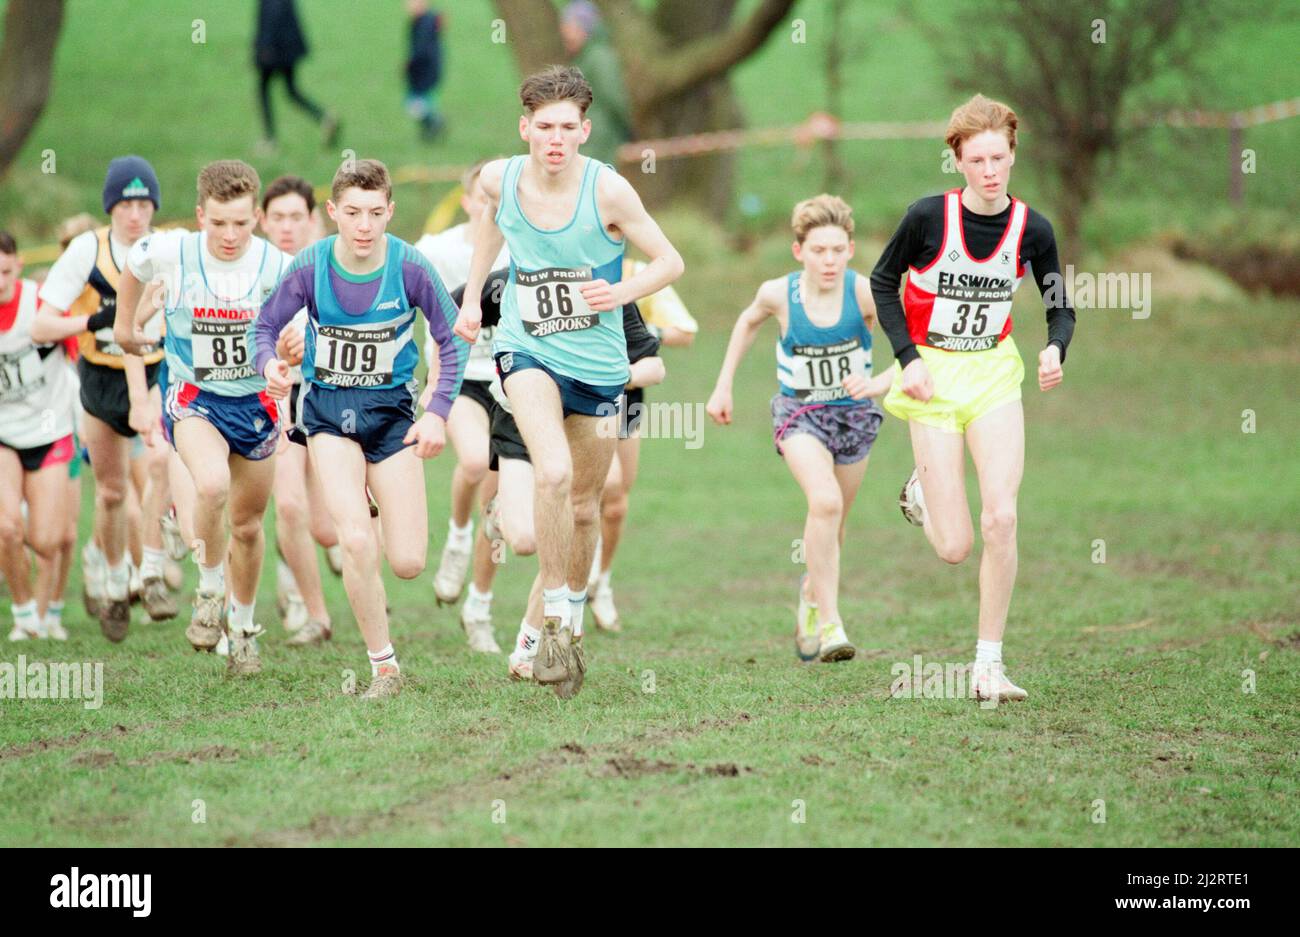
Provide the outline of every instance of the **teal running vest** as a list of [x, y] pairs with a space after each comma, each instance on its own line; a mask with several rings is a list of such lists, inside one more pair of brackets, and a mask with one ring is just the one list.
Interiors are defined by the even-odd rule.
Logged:
[[604, 164], [584, 157], [584, 172], [574, 215], [563, 228], [539, 229], [526, 218], [517, 198], [518, 180], [529, 156], [510, 158], [503, 177], [500, 207], [495, 220], [506, 241], [512, 259], [493, 352], [525, 352], [559, 374], [590, 385], [607, 386], [627, 383], [629, 371], [621, 308], [597, 314], [588, 307], [579, 290], [580, 284], [601, 278], [612, 284], [621, 281], [624, 243], [610, 238], [598, 213], [596, 203], [596, 179]]
[[786, 333], [776, 344], [777, 376], [781, 393], [807, 403], [854, 405], [862, 403], [850, 397], [841, 382], [850, 375], [872, 376], [872, 340], [856, 298], [855, 285], [857, 273], [846, 269], [840, 319], [833, 325], [825, 327], [815, 325], [809, 318], [799, 295], [800, 272], [792, 272], [787, 277], [788, 323]]

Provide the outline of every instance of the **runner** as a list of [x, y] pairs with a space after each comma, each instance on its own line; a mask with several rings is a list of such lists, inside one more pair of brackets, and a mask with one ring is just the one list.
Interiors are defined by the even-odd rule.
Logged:
[[[591, 88], [577, 68], [553, 65], [522, 82], [519, 130], [530, 154], [487, 163], [479, 176], [493, 219], [480, 229], [456, 332], [471, 342], [477, 338], [482, 316], [480, 293], [503, 242], [508, 246], [512, 262], [494, 347], [496, 365], [535, 468], [535, 511], [545, 611], [532, 675], [542, 684], [580, 683], [587, 664], [580, 644], [587, 580], [594, 549], [599, 496], [614, 449], [613, 434], [599, 432], [630, 376], [620, 308], [662, 288], [682, 274], [682, 259], [644, 208], [632, 186], [611, 168], [580, 156], [578, 149], [592, 131], [585, 113], [592, 100]], [[645, 270], [623, 281], [621, 274], [625, 240], [651, 258]]]
[[808, 507], [803, 543], [808, 573], [801, 579], [795, 637], [797, 653], [801, 660], [831, 662], [851, 659], [856, 653], [844, 630], [838, 606], [841, 552], [849, 513], [865, 474], [869, 455], [883, 417], [879, 408], [870, 398], [885, 393], [893, 379], [889, 373], [872, 378], [871, 329], [875, 309], [867, 281], [846, 268], [854, 253], [852, 209], [841, 198], [824, 194], [796, 204], [792, 217], [794, 256], [804, 269], [764, 283], [733, 329], [719, 377], [706, 409], [717, 424], [731, 424], [733, 412], [732, 387], [736, 370], [765, 320], [775, 316], [781, 333], [775, 353], [779, 391], [771, 400], [775, 446], [806, 496]]
[[[640, 425], [646, 407], [643, 383], [635, 387], [631, 382], [620, 403], [623, 425], [601, 496], [600, 509], [600, 529], [588, 583], [592, 617], [598, 628], [613, 632], [621, 631], [621, 623], [614, 601], [611, 580], [614, 554], [621, 539], [629, 505], [629, 494], [638, 474], [641, 436]], [[638, 305], [647, 327], [667, 347], [690, 347], [699, 328], [673, 287], [669, 286], [639, 301]], [[624, 276], [633, 275], [645, 266], [642, 262], [625, 259]]]
[[[475, 496], [488, 473], [488, 444], [491, 398], [489, 386], [496, 375], [491, 353], [494, 328], [484, 328], [472, 347], [461, 389], [448, 421], [448, 435], [457, 459], [451, 482], [451, 511], [447, 537], [433, 582], [436, 601], [440, 604], [456, 604], [464, 589], [472, 552], [475, 556], [475, 578], [481, 581], [485, 563], [491, 568], [490, 552], [475, 548], [474, 527], [471, 514]], [[476, 236], [487, 204], [478, 178], [486, 160], [473, 165], [462, 178], [461, 206], [469, 220], [434, 235], [424, 235], [414, 244], [439, 274], [448, 292], [454, 294], [467, 280]], [[501, 652], [491, 635], [490, 612], [491, 596], [472, 583], [460, 616], [473, 650], [491, 653]], [[424, 346], [429, 367], [436, 373], [436, 346], [429, 336]], [[503, 246], [491, 269], [507, 266], [509, 256]]]
[[[208, 163], [197, 176], [197, 231], [173, 230], [152, 235], [133, 247], [120, 284], [121, 304], [114, 336], [128, 352], [146, 340], [138, 322], [147, 283], [165, 286], [167, 393], [161, 416], [165, 433], [186, 466], [194, 491], [193, 525], [198, 542], [199, 585], [186, 637], [197, 651], [214, 651], [224, 632], [229, 638], [228, 673], [237, 676], [258, 673], [262, 667], [255, 637], [264, 632], [255, 622], [255, 603], [264, 550], [263, 517], [272, 487], [275, 449], [280, 435], [279, 411], [252, 364], [252, 332], [264, 298], [270, 294], [288, 263], [282, 251], [253, 234], [261, 213], [257, 202], [261, 183], [254, 168], [236, 159]], [[132, 427], [147, 437], [155, 433], [159, 414], [132, 388]], [[229, 552], [231, 606], [226, 607], [226, 560]]]
[[[138, 156], [125, 156], [110, 162], [103, 191], [103, 207], [111, 223], [74, 238], [49, 272], [39, 294], [40, 302], [31, 337], [38, 343], [55, 342], [77, 333], [81, 405], [84, 411], [83, 435], [96, 485], [95, 525], [93, 537], [83, 552], [83, 576], [89, 612], [99, 619], [104, 636], [115, 642], [125, 639], [130, 623], [130, 582], [128, 506], [131, 452], [136, 433], [131, 427], [129, 383], [158, 402], [157, 379], [163, 353], [159, 344], [151, 344], [141, 355], [127, 354], [112, 338], [119, 274], [131, 246], [147, 234], [160, 201], [158, 181], [150, 163]], [[146, 511], [139, 534], [143, 547], [151, 551], [141, 558], [151, 575], [142, 584], [144, 604], [154, 621], [174, 617], [178, 611], [162, 577], [160, 512], [165, 501], [161, 488], [166, 485], [166, 451], [160, 446], [147, 450], [149, 475], [156, 496], [145, 500]], [[148, 335], [152, 343], [161, 343], [162, 323], [157, 321]]]
[[[75, 459], [72, 416], [73, 385], [60, 345], [37, 345], [30, 334], [37, 312], [38, 284], [21, 276], [22, 267], [14, 237], [0, 230], [0, 565], [10, 590], [13, 627], [8, 637], [10, 641], [50, 637], [67, 640], [61, 625], [48, 630], [35, 594], [26, 547], [30, 546], [44, 573], [41, 598], [47, 600], [51, 589], [49, 571], [57, 571], [66, 528], [64, 507], [69, 463]], [[27, 504], [27, 520], [23, 518], [23, 502]]]
[[[384, 231], [394, 212], [390, 177], [384, 164], [375, 160], [347, 161], [336, 173], [326, 210], [340, 230], [302, 251], [268, 302], [257, 325], [257, 364], [273, 397], [283, 399], [291, 389], [289, 364], [275, 354], [278, 336], [303, 306], [309, 314], [303, 362], [304, 387], [299, 400], [299, 422], [343, 548], [343, 582], [369, 653], [373, 678], [363, 700], [396, 696], [402, 688], [402, 675], [390, 638], [379, 546], [365, 493], [367, 486], [378, 504], [385, 556], [398, 578], [413, 579], [424, 568], [427, 545], [427, 519], [422, 459], [435, 457], [445, 445], [445, 422], [457, 394], [469, 348], [450, 333], [456, 309], [436, 273], [412, 246]], [[414, 319], [422, 310], [440, 351], [438, 384], [425, 413], [416, 418], [417, 385], [413, 375], [419, 356], [414, 340]]]
[[[332, 636], [332, 629], [311, 531], [313, 526], [328, 525], [328, 516], [318, 479], [310, 464], [304, 438], [290, 432], [297, 419], [297, 406], [302, 385], [301, 367], [291, 369], [292, 390], [286, 400], [286, 422], [278, 452], [274, 487], [277, 544], [281, 558], [277, 564], [277, 591], [285, 626], [292, 635], [288, 643], [292, 646], [319, 645]], [[296, 255], [315, 240], [316, 199], [309, 182], [296, 176], [281, 176], [269, 185], [262, 196], [262, 229], [270, 241], [288, 255]], [[307, 313], [302, 309], [294, 320], [296, 340], [301, 340]], [[290, 338], [291, 330], [284, 330], [282, 342]], [[287, 358], [289, 353], [281, 348], [278, 357]]]
[[[1051, 223], [1006, 191], [1015, 157], [1017, 117], [1007, 105], [976, 95], [952, 113], [946, 137], [967, 185], [913, 203], [877, 263], [871, 279], [882, 326], [895, 350], [897, 378], [883, 406], [909, 423], [916, 467], [899, 498], [908, 521], [921, 527], [941, 560], [960, 564], [972, 550], [973, 530], [966, 498], [963, 435], [974, 462], [980, 486], [982, 539], [978, 636], [972, 683], [979, 699], [1024, 700], [1028, 694], [1005, 675], [1000, 649], [1017, 568], [1017, 495], [1023, 472], [1024, 430], [1020, 387], [1025, 372], [1012, 333], [1011, 300], [1028, 266], [1044, 298], [1050, 285], [1061, 283], [1057, 250]], [[1048, 344], [1039, 355], [1038, 382], [1044, 392], [1059, 384], [1076, 316], [1062, 292], [1060, 302], [1047, 304]], [[899, 281], [906, 270], [909, 279], [900, 303]]]

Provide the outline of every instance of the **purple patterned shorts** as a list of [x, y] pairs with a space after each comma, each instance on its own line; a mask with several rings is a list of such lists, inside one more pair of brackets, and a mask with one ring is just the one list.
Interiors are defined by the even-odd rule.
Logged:
[[791, 396], [777, 393], [771, 401], [774, 438], [777, 453], [783, 455], [780, 440], [798, 434], [811, 435], [831, 453], [835, 464], [844, 465], [856, 463], [867, 457], [876, 438], [884, 416], [878, 405], [871, 399], [846, 405], [806, 404]]

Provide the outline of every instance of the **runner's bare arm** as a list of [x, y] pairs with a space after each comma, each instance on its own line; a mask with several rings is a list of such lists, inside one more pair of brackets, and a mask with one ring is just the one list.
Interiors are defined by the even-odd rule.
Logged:
[[608, 227], [622, 233], [628, 242], [649, 257], [649, 263], [636, 274], [612, 286], [597, 280], [583, 287], [582, 292], [590, 307], [598, 312], [612, 309], [656, 292], [680, 278], [685, 269], [683, 260], [654, 219], [649, 215], [632, 185], [618, 173], [602, 172], [597, 179], [597, 205], [600, 216]]
[[872, 294], [870, 281], [868, 277], [859, 275], [855, 279], [855, 296], [868, 331], [874, 329], [877, 317], [876, 304]]
[[[157, 298], [157, 283], [143, 284], [134, 274], [128, 266], [124, 266], [120, 276], [117, 294], [117, 309], [114, 324], [114, 341], [130, 355], [137, 355], [143, 347], [152, 343], [141, 331], [142, 306], [147, 298], [151, 302]], [[155, 310], [149, 310], [144, 320], [150, 318]]]
[[31, 337], [35, 344], [51, 344], [81, 333], [87, 330], [89, 320], [93, 317], [87, 315], [67, 316], [65, 312], [45, 301], [41, 301], [31, 328]]
[[658, 356], [650, 356], [639, 360], [630, 364], [630, 377], [625, 389], [639, 389], [654, 386], [663, 382], [666, 377], [666, 368], [662, 358]]
[[767, 318], [777, 314], [783, 300], [785, 285], [784, 278], [765, 281], [759, 288], [753, 301], [739, 316], [731, 334], [715, 388], [708, 402], [706, 409], [715, 422], [725, 425], [731, 423], [733, 406], [732, 389], [735, 373], [741, 361], [752, 345], [759, 329]]
[[480, 221], [459, 314], [453, 332], [471, 344], [476, 340], [482, 321], [480, 295], [495, 260], [506, 241], [495, 220], [500, 205], [502, 181], [507, 160], [501, 159], [487, 163], [480, 172], [479, 182], [487, 202]]
[[142, 437], [146, 445], [152, 445], [154, 434], [159, 429], [160, 407], [155, 405], [147, 383], [144, 361], [140, 356], [128, 353], [123, 357], [124, 373], [128, 389], [130, 408], [128, 414], [128, 425]]

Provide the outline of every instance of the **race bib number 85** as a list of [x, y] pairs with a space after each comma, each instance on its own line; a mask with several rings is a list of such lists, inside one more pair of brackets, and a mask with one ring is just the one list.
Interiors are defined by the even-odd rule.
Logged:
[[37, 350], [32, 346], [20, 352], [6, 354], [0, 353], [0, 402], [14, 402], [23, 399], [44, 385], [44, 378]]
[[516, 297], [525, 331], [531, 336], [542, 337], [562, 332], [572, 332], [594, 327], [598, 322], [599, 314], [591, 310], [579, 289], [581, 285], [592, 281], [590, 269], [549, 268], [537, 271], [516, 270]]
[[255, 377], [255, 371], [248, 341], [248, 320], [211, 320], [195, 318], [192, 322], [191, 337], [195, 381], [201, 384], [210, 381], [234, 381]]
[[377, 387], [389, 384], [393, 381], [394, 364], [398, 351], [397, 326], [366, 329], [321, 325], [317, 331], [314, 362], [315, 378], [321, 383], [344, 387]]

